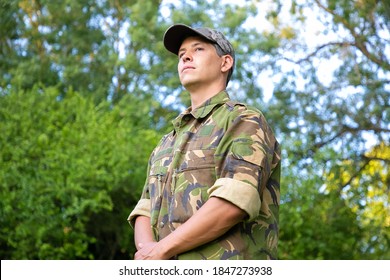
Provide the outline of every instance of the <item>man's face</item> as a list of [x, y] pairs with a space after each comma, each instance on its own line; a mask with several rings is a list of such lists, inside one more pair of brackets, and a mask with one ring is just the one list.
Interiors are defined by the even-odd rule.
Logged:
[[179, 50], [178, 55], [179, 56], [178, 71], [180, 80], [183, 86], [188, 89], [192, 88], [197, 85], [201, 86], [215, 82], [220, 79], [224, 79], [223, 73], [221, 70], [223, 63], [223, 58], [219, 57], [214, 46], [208, 42], [199, 37], [189, 37], [184, 40]]

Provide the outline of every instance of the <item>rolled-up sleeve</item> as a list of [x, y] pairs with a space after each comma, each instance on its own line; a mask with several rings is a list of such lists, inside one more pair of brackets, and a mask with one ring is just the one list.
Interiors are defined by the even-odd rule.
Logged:
[[228, 178], [219, 178], [215, 183], [208, 191], [209, 197], [218, 197], [230, 202], [244, 211], [249, 215], [248, 220], [251, 220], [257, 217], [259, 213], [261, 205], [261, 202], [258, 191], [250, 185], [244, 182]]
[[127, 220], [128, 220], [129, 224], [134, 228], [136, 216], [145, 216], [150, 217], [150, 199], [148, 199], [144, 198], [139, 200], [136, 206], [130, 214]]

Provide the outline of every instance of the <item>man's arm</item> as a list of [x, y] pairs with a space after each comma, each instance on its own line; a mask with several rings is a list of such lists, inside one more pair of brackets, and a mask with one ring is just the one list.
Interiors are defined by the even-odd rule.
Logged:
[[153, 236], [150, 222], [150, 218], [145, 216], [138, 216], [135, 221], [134, 232], [134, 239], [137, 250], [139, 250], [141, 245], [142, 246], [149, 243], [155, 243]]
[[169, 235], [157, 243], [147, 243], [141, 245], [138, 252], [135, 255], [135, 259], [169, 259], [178, 254], [185, 252], [216, 239], [228, 231], [232, 227], [244, 219], [247, 214], [246, 212], [229, 202], [223, 199], [216, 197], [211, 197], [190, 219], [179, 227]]

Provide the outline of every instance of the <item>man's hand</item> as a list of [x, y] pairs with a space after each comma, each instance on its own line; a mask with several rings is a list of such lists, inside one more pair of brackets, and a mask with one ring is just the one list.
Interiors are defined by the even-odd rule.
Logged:
[[150, 225], [150, 219], [142, 216], [138, 217], [136, 221], [135, 241], [138, 250], [134, 256], [135, 260], [167, 260], [174, 256], [190, 250], [213, 240], [224, 234], [232, 227], [244, 219], [247, 214], [242, 210], [231, 203], [217, 197], [211, 197], [192, 217], [170, 234], [158, 242], [153, 241]]
[[163, 257], [160, 259], [168, 259], [174, 256], [190, 250], [214, 240], [224, 234], [232, 227], [246, 218], [247, 213], [236, 206], [225, 200], [217, 197], [211, 197], [192, 217], [167, 236], [158, 242], [157, 247], [153, 248], [151, 252], [143, 252], [143, 254], [149, 254], [154, 257]]
[[159, 245], [157, 242], [150, 242], [143, 244], [144, 243], [139, 243], [137, 247], [139, 248], [134, 257], [135, 260], [163, 260], [167, 259], [164, 254]]

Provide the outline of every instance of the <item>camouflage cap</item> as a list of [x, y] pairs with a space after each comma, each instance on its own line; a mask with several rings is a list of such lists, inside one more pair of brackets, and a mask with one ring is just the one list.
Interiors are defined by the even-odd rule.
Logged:
[[[209, 28], [192, 28], [186, 25], [182, 24], [175, 24], [168, 28], [164, 35], [163, 41], [166, 49], [176, 55], [178, 55], [179, 50], [182, 43], [187, 37], [194, 36], [199, 36], [209, 41], [216, 46], [218, 54], [223, 55], [227, 54], [231, 55], [235, 63], [235, 52], [233, 47], [229, 41], [225, 37], [222, 33], [216, 30]], [[230, 69], [228, 77], [227, 82], [229, 81], [233, 71], [234, 65], [233, 63], [233, 67]], [[219, 47], [220, 51], [218, 51]]]

